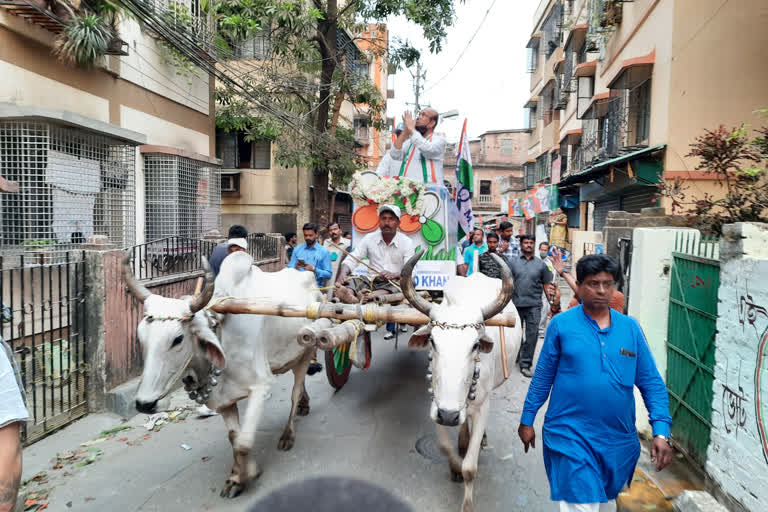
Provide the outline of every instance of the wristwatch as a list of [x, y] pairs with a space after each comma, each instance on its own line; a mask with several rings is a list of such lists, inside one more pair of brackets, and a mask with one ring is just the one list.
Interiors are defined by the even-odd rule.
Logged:
[[654, 436], [654, 439], [659, 438], [667, 442], [667, 444], [670, 444], [671, 446], [671, 441], [669, 437], [664, 435], [659, 434]]

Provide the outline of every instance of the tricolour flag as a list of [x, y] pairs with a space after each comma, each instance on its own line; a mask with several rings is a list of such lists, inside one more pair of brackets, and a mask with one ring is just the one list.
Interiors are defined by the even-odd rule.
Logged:
[[473, 190], [473, 183], [472, 164], [466, 127], [468, 120], [464, 120], [459, 146], [457, 147], [456, 172], [456, 198], [459, 215], [458, 238], [460, 240], [474, 228], [474, 219], [472, 213], [471, 199]]

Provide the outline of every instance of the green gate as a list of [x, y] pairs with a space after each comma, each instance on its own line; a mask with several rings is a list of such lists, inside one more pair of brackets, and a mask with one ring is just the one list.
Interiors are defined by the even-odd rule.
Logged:
[[670, 402], [670, 411], [673, 421], [672, 433], [680, 447], [686, 451], [703, 465], [706, 461], [706, 451], [709, 444], [712, 414], [715, 342], [719, 282], [720, 276], [718, 238], [701, 236], [697, 233], [686, 233], [677, 235], [672, 265], [667, 346], [667, 370], [666, 379]]

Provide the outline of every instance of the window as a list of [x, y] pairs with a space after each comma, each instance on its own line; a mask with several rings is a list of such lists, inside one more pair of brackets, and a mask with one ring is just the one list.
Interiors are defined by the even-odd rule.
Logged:
[[553, 120], [554, 116], [555, 94], [555, 87], [548, 87], [543, 94], [543, 102], [542, 109], [543, 107], [542, 117], [544, 124], [544, 126], [548, 126]]
[[508, 138], [504, 138], [506, 139], [501, 139], [501, 155], [514, 155], [516, 148], [514, 143], [514, 139]]
[[230, 133], [218, 132], [216, 139], [216, 156], [222, 160], [223, 168], [228, 169], [246, 168], [257, 169], [271, 169], [271, 141], [259, 141], [247, 142], [245, 132]]
[[239, 174], [221, 174], [221, 193], [235, 193], [239, 192]]
[[537, 158], [535, 164], [535, 183], [543, 183], [547, 182], [551, 175], [551, 164], [549, 161], [549, 153], [544, 153]]
[[538, 67], [539, 63], [539, 45], [537, 44], [534, 46], [527, 48], [527, 72], [531, 73], [535, 72]]
[[362, 117], [358, 117], [354, 119], [354, 124], [355, 138], [358, 142], [365, 143], [369, 143], [369, 122], [368, 118]]
[[535, 130], [537, 126], [538, 114], [538, 110], [537, 106], [534, 106], [529, 109], [529, 113], [530, 115], [528, 123], [530, 128]]
[[489, 180], [480, 180], [480, 188], [479, 186], [480, 191], [480, 195], [490, 195], [491, 193], [491, 181]]
[[234, 59], [266, 59], [270, 57], [272, 48], [271, 43], [271, 34], [267, 31], [261, 31], [252, 38], [247, 40], [238, 42], [234, 46], [233, 53]]
[[561, 33], [560, 4], [556, 3], [542, 25], [543, 36], [542, 41], [544, 48], [546, 58], [549, 58], [560, 45]]
[[531, 188], [535, 183], [535, 163], [529, 162], [524, 165], [524, 187], [527, 189]]
[[628, 143], [631, 145], [648, 143], [650, 127], [650, 112], [651, 80], [649, 79], [630, 91], [629, 96], [628, 126], [633, 133], [630, 134]]

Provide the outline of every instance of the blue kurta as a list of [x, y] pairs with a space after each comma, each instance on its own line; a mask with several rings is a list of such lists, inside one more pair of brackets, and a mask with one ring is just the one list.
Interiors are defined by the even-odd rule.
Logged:
[[[314, 271], [318, 287], [323, 287], [325, 281], [331, 277], [332, 273], [331, 253], [326, 248], [316, 242], [310, 249], [306, 244], [302, 244], [294, 248], [288, 267], [296, 269], [298, 259], [303, 259], [306, 263], [315, 267]], [[304, 267], [296, 270], [305, 271]]]
[[542, 432], [544, 461], [550, 484], [552, 500], [574, 503], [598, 503], [615, 499], [625, 484], [630, 484], [640, 451], [635, 421], [634, 385], [638, 386], [648, 411], [653, 433], [669, 436], [671, 423], [667, 390], [653, 359], [643, 333], [637, 321], [614, 310], [610, 311], [611, 325], [603, 330], [579, 305], [553, 317], [547, 330], [544, 343], [527, 395], [521, 420], [522, 424], [531, 426], [539, 409], [551, 394]]

